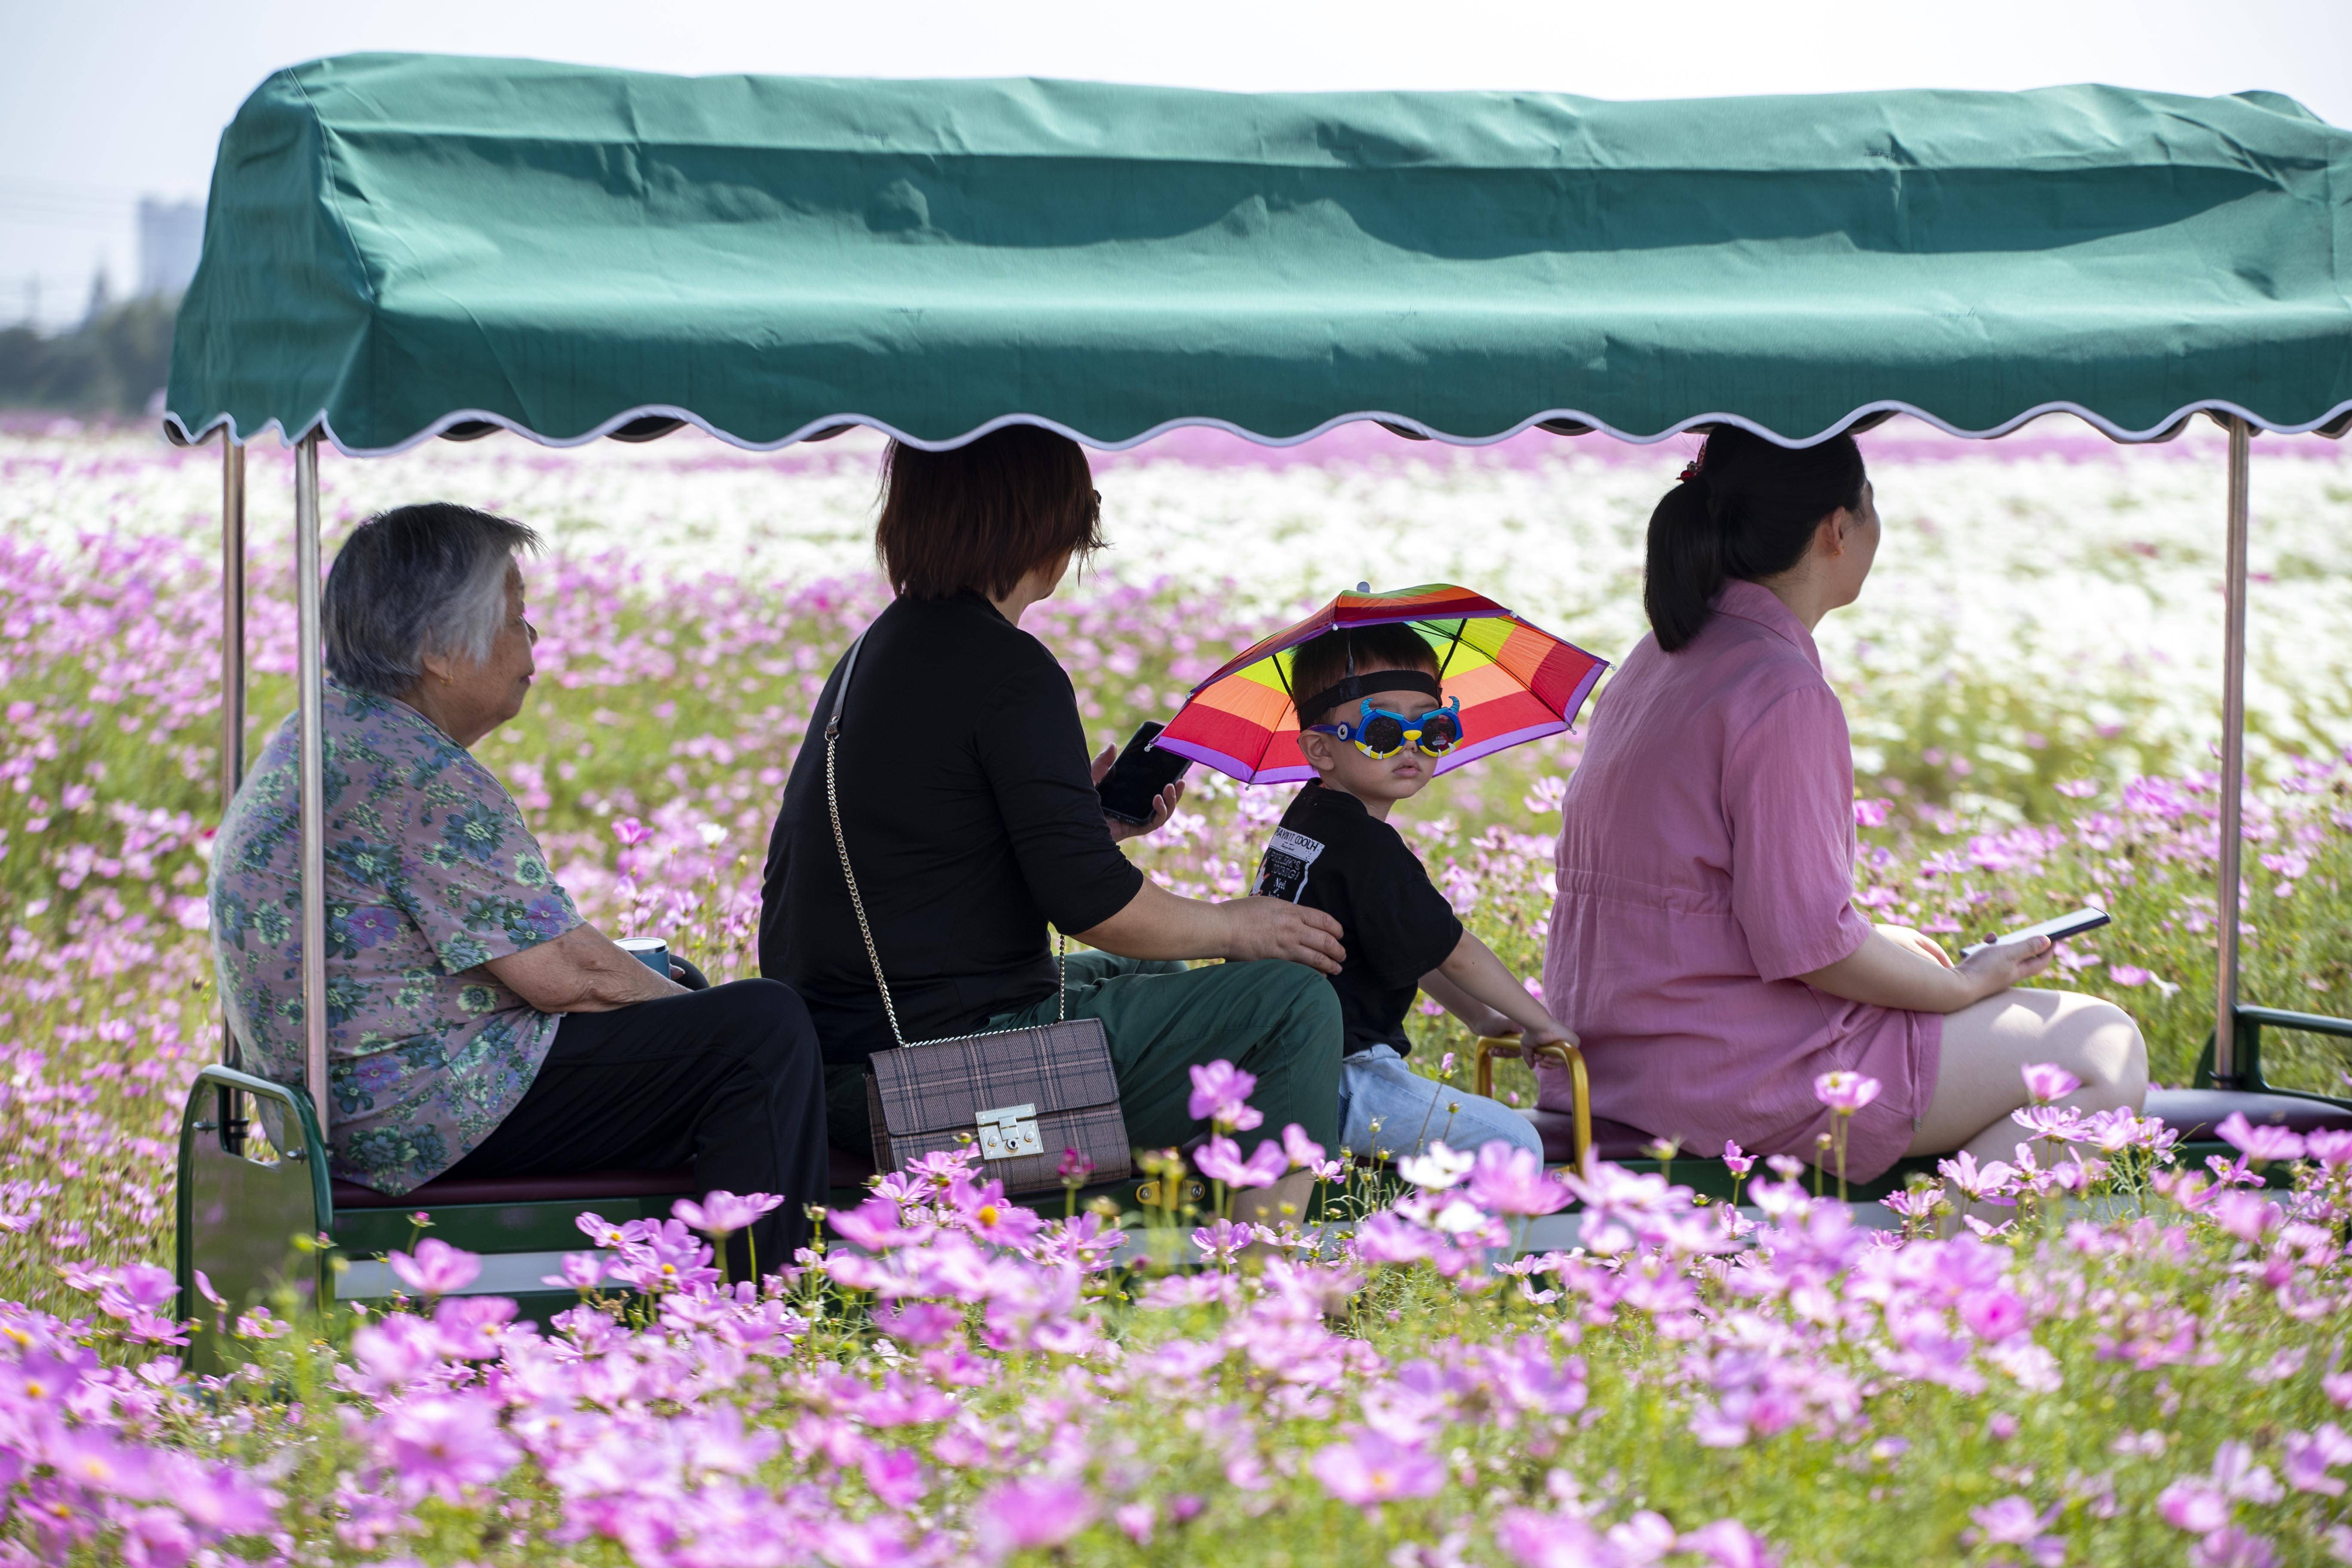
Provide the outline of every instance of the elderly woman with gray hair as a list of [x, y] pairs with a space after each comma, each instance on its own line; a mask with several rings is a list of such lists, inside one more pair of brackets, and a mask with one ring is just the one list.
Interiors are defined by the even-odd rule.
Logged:
[[[826, 1172], [823, 1089], [815, 1037], [799, 996], [782, 983], [755, 979], [692, 991], [657, 973], [583, 921], [505, 789], [467, 749], [520, 711], [535, 669], [518, 552], [538, 543], [530, 528], [458, 505], [400, 507], [361, 523], [336, 555], [322, 600], [327, 661], [324, 742], [331, 1170], [335, 1175], [396, 1195], [436, 1177], [544, 1176], [616, 1167], [692, 1168], [699, 1188], [779, 1194], [787, 1201], [751, 1233], [760, 1254], [781, 1264], [804, 1237], [804, 1204], [821, 1197]], [[298, 730], [289, 716], [230, 805], [215, 842], [210, 889], [212, 938], [228, 1016], [251, 1065], [285, 1083], [301, 1081]]]

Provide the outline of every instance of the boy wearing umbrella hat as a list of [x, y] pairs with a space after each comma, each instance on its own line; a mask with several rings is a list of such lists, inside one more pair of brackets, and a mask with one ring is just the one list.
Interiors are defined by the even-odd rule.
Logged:
[[1387, 821], [1391, 806], [1426, 788], [1444, 753], [1465, 741], [1458, 702], [1441, 702], [1440, 665], [1429, 643], [1409, 625], [1395, 622], [1329, 631], [1297, 647], [1287, 671], [1300, 725], [1297, 747], [1315, 773], [1288, 807], [1264, 857], [1254, 892], [1304, 904], [1333, 916], [1344, 930], [1348, 956], [1331, 983], [1340, 1000], [1346, 1034], [1341, 1079], [1341, 1142], [1351, 1150], [1392, 1157], [1412, 1154], [1438, 1141], [1461, 1150], [1500, 1140], [1541, 1153], [1540, 1140], [1529, 1121], [1504, 1105], [1415, 1073], [1403, 1059], [1412, 1047], [1402, 1025], [1418, 993], [1425, 992], [1479, 1036], [1522, 1034], [1529, 1046], [1576, 1037], [1534, 1000], [1486, 943], [1466, 930], [1404, 839]]

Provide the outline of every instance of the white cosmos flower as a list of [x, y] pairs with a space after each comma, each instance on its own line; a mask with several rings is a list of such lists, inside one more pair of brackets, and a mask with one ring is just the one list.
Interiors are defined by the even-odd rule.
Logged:
[[1457, 1153], [1442, 1142], [1433, 1142], [1424, 1154], [1406, 1157], [1398, 1162], [1398, 1170], [1407, 1180], [1425, 1189], [1443, 1190], [1453, 1187], [1473, 1169], [1476, 1161], [1472, 1153]]

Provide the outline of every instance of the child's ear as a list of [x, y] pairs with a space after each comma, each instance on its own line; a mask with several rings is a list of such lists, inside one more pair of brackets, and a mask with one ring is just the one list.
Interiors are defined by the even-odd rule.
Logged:
[[1336, 764], [1338, 742], [1331, 735], [1312, 731], [1301, 731], [1297, 738], [1304, 760], [1319, 773], [1329, 773]]

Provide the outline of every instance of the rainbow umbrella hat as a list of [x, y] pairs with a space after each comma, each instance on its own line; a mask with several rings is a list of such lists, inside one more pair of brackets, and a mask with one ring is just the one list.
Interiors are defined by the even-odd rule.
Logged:
[[1244, 651], [1199, 684], [1154, 744], [1248, 783], [1296, 782], [1315, 776], [1296, 745], [1300, 727], [1289, 675], [1297, 647], [1330, 630], [1401, 622], [1410, 624], [1431, 646], [1446, 699], [1459, 698], [1465, 742], [1435, 762], [1439, 774], [1513, 745], [1565, 731], [1608, 665], [1605, 661], [1530, 624], [1486, 597], [1451, 584], [1431, 584], [1376, 595], [1361, 584], [1311, 615]]

